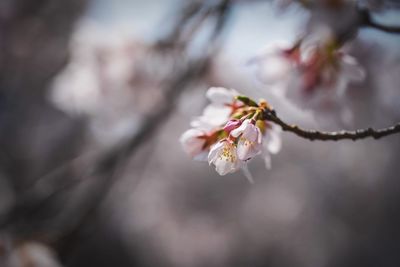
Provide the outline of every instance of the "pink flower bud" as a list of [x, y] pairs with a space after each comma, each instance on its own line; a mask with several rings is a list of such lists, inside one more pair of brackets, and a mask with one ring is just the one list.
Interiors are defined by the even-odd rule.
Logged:
[[226, 124], [223, 129], [228, 133], [229, 133], [233, 130], [237, 128], [241, 125], [242, 122], [239, 120], [229, 120]]

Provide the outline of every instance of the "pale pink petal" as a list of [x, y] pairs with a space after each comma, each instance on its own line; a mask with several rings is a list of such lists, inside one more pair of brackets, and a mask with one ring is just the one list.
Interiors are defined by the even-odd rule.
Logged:
[[265, 151], [263, 155], [264, 157], [264, 161], [266, 169], [269, 170], [271, 169], [271, 157], [268, 151], [266, 153]]
[[260, 132], [256, 126], [250, 123], [249, 123], [243, 132], [242, 137], [252, 142], [257, 142], [259, 139], [259, 134]]
[[204, 109], [203, 114], [201, 117], [204, 121], [206, 121], [211, 125], [220, 126], [225, 124], [229, 119], [231, 112], [232, 111], [230, 107], [225, 106], [221, 106], [213, 104], [210, 104]]
[[232, 172], [235, 170], [234, 163], [232, 163], [228, 161], [224, 160], [218, 160], [217, 158], [217, 162], [215, 164], [216, 170], [218, 174], [222, 176]]
[[203, 151], [203, 146], [205, 142], [205, 140], [197, 137], [204, 135], [204, 132], [197, 129], [189, 129], [181, 135], [180, 142], [182, 145], [183, 149], [186, 153], [192, 157], [194, 157]]
[[233, 130], [237, 128], [241, 125], [242, 122], [239, 120], [229, 120], [226, 124], [223, 129], [227, 132], [229, 133]]
[[212, 125], [205, 117], [201, 116], [202, 117], [198, 117], [191, 121], [190, 126], [194, 128], [202, 130], [206, 132], [209, 132], [215, 129], [216, 125]]
[[241, 167], [242, 163], [238, 158], [235, 146], [226, 140], [222, 140], [211, 148], [208, 159], [210, 164], [212, 163], [215, 165], [216, 171], [221, 175], [223, 175], [237, 171]]
[[292, 68], [292, 64], [290, 60], [282, 55], [273, 55], [264, 58], [262, 62], [259, 63], [257, 71], [257, 76], [263, 83], [268, 84], [274, 84], [279, 82], [283, 79], [287, 79], [288, 75], [289, 75]]
[[265, 139], [265, 143], [266, 147], [270, 153], [275, 154], [277, 154], [280, 150], [282, 145], [281, 136], [281, 128], [278, 126], [274, 124], [273, 124], [271, 129], [267, 130], [266, 136]]
[[230, 135], [236, 138], [240, 136], [248, 126], [249, 122], [249, 120], [244, 120], [244, 121], [241, 125], [241, 126], [231, 131]]
[[247, 164], [243, 164], [243, 166], [241, 168], [243, 173], [250, 183], [252, 184], [254, 183], [254, 179], [250, 171], [249, 172], [248, 166]]
[[343, 75], [344, 75], [351, 81], [360, 82], [364, 80], [366, 76], [366, 74], [364, 70], [358, 63], [355, 58], [354, 58], [349, 55], [344, 55], [342, 58], [341, 66]]
[[255, 142], [251, 142], [251, 141], [244, 139], [246, 138], [241, 137], [237, 145], [237, 154], [240, 160], [248, 160], [261, 153], [262, 145]]
[[222, 105], [232, 103], [236, 94], [235, 90], [228, 89], [221, 87], [210, 87], [206, 93], [206, 96], [212, 103]]
[[222, 140], [211, 146], [210, 151], [208, 155], [208, 161], [210, 165], [215, 161], [218, 156], [218, 155], [220, 151], [224, 145], [224, 141]]

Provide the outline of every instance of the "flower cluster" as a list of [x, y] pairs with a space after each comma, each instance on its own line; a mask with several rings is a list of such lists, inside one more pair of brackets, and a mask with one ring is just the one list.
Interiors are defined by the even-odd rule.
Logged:
[[279, 152], [281, 146], [280, 131], [280, 127], [263, 119], [262, 115], [264, 110], [270, 106], [264, 101], [257, 103], [247, 97], [239, 95], [235, 90], [218, 87], [212, 87], [207, 91], [206, 96], [211, 102], [205, 109], [202, 116], [195, 118], [191, 123], [192, 128], [183, 133], [180, 139], [184, 151], [194, 159], [199, 160], [208, 160], [209, 164], [214, 164], [217, 172], [221, 175], [235, 172], [242, 169], [251, 182], [252, 178], [247, 169], [247, 163], [257, 155], [263, 154], [268, 169], [270, 166], [270, 155]]
[[336, 40], [330, 35], [317, 34], [300, 40], [292, 46], [284, 43], [276, 43], [268, 47], [258, 56], [252, 60], [256, 68], [256, 72], [258, 79], [269, 87], [277, 94], [286, 96], [291, 102], [300, 108], [318, 111], [325, 111], [333, 112], [340, 106], [349, 84], [353, 82], [360, 82], [364, 80], [365, 74], [364, 70], [360, 67], [355, 58], [345, 53]]

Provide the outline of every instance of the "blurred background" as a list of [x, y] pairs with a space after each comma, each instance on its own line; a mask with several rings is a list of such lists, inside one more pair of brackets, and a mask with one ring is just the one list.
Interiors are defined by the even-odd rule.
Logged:
[[[312, 112], [299, 110], [257, 81], [248, 61], [267, 45], [278, 40], [296, 41], [309, 26], [322, 20], [317, 11], [306, 8], [296, 1], [226, 0], [193, 1], [163, 0], [63, 0], [0, 0], [0, 266], [10, 267], [169, 266], [272, 266], [277, 267], [400, 266], [400, 232], [400, 138], [396, 134], [380, 140], [328, 142], [308, 141], [288, 133], [282, 134], [283, 148], [272, 160], [272, 170], [266, 170], [262, 159], [254, 159], [249, 166], [256, 183], [251, 185], [240, 172], [221, 177], [207, 163], [193, 161], [180, 149], [179, 138], [193, 117], [198, 116], [207, 103], [205, 92], [211, 85], [233, 88], [254, 98], [267, 98], [285, 120], [309, 128], [331, 130], [389, 126], [400, 120], [400, 34], [392, 34], [361, 26], [349, 42], [348, 49], [364, 67], [368, 75], [364, 83], [349, 86], [346, 104], [354, 115], [352, 125], [343, 125], [330, 118], [316, 118]], [[394, 0], [357, 0], [357, 7], [368, 9], [377, 21], [390, 25], [400, 25], [400, 4]], [[350, 24], [357, 20], [357, 14], [348, 11], [356, 1], [321, 0], [337, 4], [339, 9], [332, 8], [333, 24], [346, 21]]]

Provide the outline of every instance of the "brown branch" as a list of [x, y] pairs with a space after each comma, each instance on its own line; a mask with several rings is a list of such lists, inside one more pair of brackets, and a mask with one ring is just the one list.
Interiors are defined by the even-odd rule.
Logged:
[[391, 26], [383, 25], [371, 20], [368, 24], [364, 25], [378, 30], [383, 31], [387, 33], [400, 34], [400, 27], [396, 26]]
[[374, 20], [371, 15], [369, 11], [365, 9], [360, 9], [359, 12], [361, 20], [360, 26], [363, 27], [367, 27], [382, 31], [388, 33], [396, 34], [400, 34], [400, 26], [392, 26], [384, 25]]
[[303, 129], [296, 125], [289, 124], [280, 119], [274, 110], [264, 110], [263, 117], [265, 120], [273, 122], [282, 127], [283, 130], [286, 131], [291, 132], [301, 137], [312, 141], [316, 140], [325, 141], [336, 141], [340, 140], [349, 139], [354, 141], [371, 137], [372, 138], [377, 139], [394, 134], [400, 133], [400, 122], [394, 125], [386, 128], [378, 129], [369, 128], [365, 129], [360, 129], [353, 131], [347, 131], [327, 132], [312, 130], [307, 130]]

